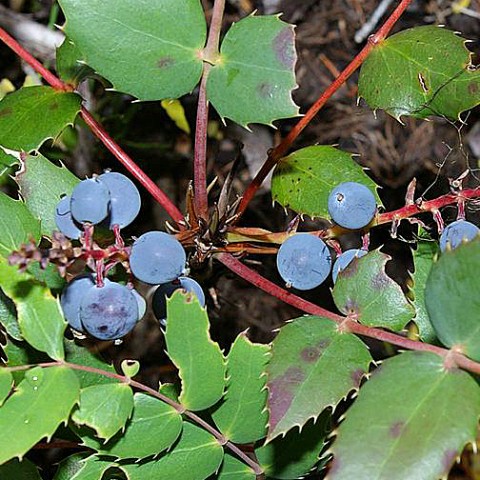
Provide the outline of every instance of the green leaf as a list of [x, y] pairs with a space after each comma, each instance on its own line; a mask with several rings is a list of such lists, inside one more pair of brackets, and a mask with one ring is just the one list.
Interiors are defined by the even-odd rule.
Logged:
[[454, 250], [444, 252], [432, 268], [426, 284], [425, 300], [430, 319], [441, 342], [448, 347], [454, 347], [475, 360], [480, 360], [480, 325], [479, 321], [480, 299], [478, 294], [480, 287], [480, 280], [478, 274], [480, 267], [480, 238], [460, 246]]
[[291, 430], [283, 437], [279, 437], [265, 445], [255, 450], [256, 455], [266, 474], [277, 479], [290, 479], [294, 480], [307, 474], [319, 460], [321, 451], [325, 444], [326, 438], [329, 432], [330, 424], [330, 411], [324, 411], [315, 423], [311, 420], [303, 427], [301, 431], [296, 430]]
[[372, 109], [383, 109], [397, 119], [404, 115], [425, 118], [432, 115], [440, 115], [456, 120], [462, 112], [480, 104], [480, 71], [473, 68], [470, 52], [465, 48], [465, 40], [456, 35], [453, 31], [435, 26], [423, 26], [402, 31], [383, 41], [374, 48], [362, 66], [359, 79], [359, 96], [363, 97]]
[[225, 453], [222, 464], [217, 475], [216, 480], [255, 480], [257, 477], [255, 473], [252, 468], [248, 466], [244, 463], [229, 453]]
[[64, 319], [59, 303], [52, 295], [49, 289], [42, 285], [35, 282], [28, 273], [20, 273], [17, 268], [7, 265], [5, 260], [0, 259], [0, 286], [13, 301], [17, 309], [20, 331], [24, 339], [36, 349], [46, 353], [52, 358], [58, 360], [64, 358], [63, 335], [67, 324]]
[[414, 320], [418, 327], [419, 331], [419, 336], [421, 340], [428, 343], [433, 343], [436, 339], [436, 335], [428, 314], [425, 302], [425, 290], [426, 282], [432, 266], [434, 258], [439, 252], [438, 242], [432, 241], [420, 241], [417, 244], [417, 249], [413, 251], [414, 271], [412, 278], [413, 285], [410, 287], [414, 297], [413, 304], [416, 312]]
[[63, 277], [61, 277], [56, 266], [53, 264], [48, 264], [45, 269], [41, 267], [39, 262], [31, 263], [27, 268], [27, 272], [33, 276], [36, 280], [42, 283], [52, 290], [62, 291], [65, 286], [67, 282]]
[[205, 309], [201, 307], [196, 297], [186, 295], [178, 289], [167, 302], [167, 324], [165, 336], [168, 355], [179, 371], [179, 375], [182, 381], [182, 391], [179, 398], [180, 402], [189, 410], [203, 410], [215, 404], [223, 395], [225, 384], [226, 365], [221, 351], [217, 343], [212, 341], [209, 334], [209, 320]]
[[233, 442], [242, 444], [251, 443], [265, 436], [268, 414], [265, 407], [267, 398], [265, 369], [269, 355], [270, 346], [251, 343], [245, 333], [241, 333], [234, 342], [227, 358], [227, 369], [228, 381], [226, 394], [224, 398], [211, 414], [214, 421], [224, 436]]
[[286, 208], [290, 208], [299, 214], [306, 214], [312, 217], [329, 217], [327, 205], [331, 190], [340, 183], [347, 181], [360, 183], [368, 187], [374, 193], [378, 205], [382, 204], [376, 190], [376, 185], [366, 174], [364, 169], [354, 161], [351, 154], [330, 146], [318, 145], [303, 148], [281, 159], [273, 173], [272, 182], [272, 198]]
[[226, 34], [221, 46], [220, 57], [211, 68], [207, 82], [207, 96], [222, 118], [229, 118], [244, 126], [250, 123], [272, 124], [273, 120], [297, 116], [299, 111], [292, 98], [291, 93], [296, 86], [294, 70], [296, 60], [294, 27], [280, 20], [278, 16], [255, 16], [251, 15], [232, 25]]
[[201, 77], [203, 66], [201, 54], [206, 38], [206, 27], [204, 14], [199, 0], [143, 0], [135, 2], [121, 2], [116, 4], [114, 10], [109, 3], [102, 0], [59, 0], [60, 4], [67, 20], [65, 28], [66, 33], [82, 53], [87, 64], [110, 81], [117, 90], [131, 94], [141, 100], [158, 100], [168, 98], [177, 98], [193, 90]]
[[20, 461], [17, 459], [13, 459], [0, 467], [0, 478], [3, 480], [43, 480], [39, 473], [36, 466], [33, 463], [26, 459]]
[[0, 103], [0, 146], [14, 150], [27, 152], [38, 149], [48, 138], [56, 138], [66, 126], [73, 123], [81, 106], [81, 99], [77, 94], [58, 91], [46, 86], [34, 86], [22, 88], [6, 96]]
[[15, 179], [20, 188], [20, 193], [25, 200], [26, 205], [35, 218], [39, 219], [41, 223], [41, 233], [47, 236], [51, 236], [53, 230], [58, 230], [55, 221], [55, 208], [62, 196], [71, 194], [72, 190], [79, 181], [70, 171], [63, 166], [58, 167], [40, 154], [36, 155], [28, 155], [22, 163], [22, 169], [16, 174]]
[[424, 352], [407, 352], [386, 360], [381, 367], [361, 389], [358, 398], [347, 412], [345, 421], [340, 425], [337, 437], [331, 449], [335, 458], [328, 477], [334, 480], [367, 480], [376, 479], [403, 480], [407, 479], [426, 480], [445, 478], [464, 445], [475, 440], [480, 409], [480, 388], [470, 375], [460, 370], [446, 370], [443, 366], [443, 359], [435, 354]]
[[309, 316], [296, 319], [282, 327], [273, 342], [272, 355], [267, 368], [268, 408], [270, 417], [268, 437], [269, 441], [297, 426], [301, 428], [311, 419], [316, 419], [325, 408], [334, 406], [351, 391], [357, 389], [372, 360], [367, 348], [357, 337], [351, 334], [339, 332], [337, 325], [329, 319], [313, 316]]
[[29, 242], [30, 237], [37, 241], [40, 239], [40, 223], [29, 211], [24, 202], [12, 199], [4, 193], [0, 191], [0, 255], [7, 257], [23, 243]]
[[78, 424], [90, 427], [96, 431], [97, 436], [107, 441], [117, 433], [121, 429], [123, 429], [128, 419], [131, 415], [134, 404], [132, 390], [128, 385], [121, 383], [111, 383], [109, 384], [91, 386], [81, 390], [79, 408], [75, 410], [72, 416], [72, 420]]
[[401, 287], [385, 273], [385, 266], [390, 257], [376, 249], [361, 258], [355, 258], [346, 269], [340, 272], [333, 290], [333, 299], [338, 309], [346, 315], [354, 315], [359, 322], [367, 326], [384, 327], [396, 331], [400, 330], [414, 317], [415, 309], [408, 301], [402, 291]]
[[0, 148], [0, 177], [11, 167], [14, 165], [18, 164], [19, 162], [15, 157], [5, 152]]
[[15, 457], [21, 457], [40, 440], [45, 437], [50, 438], [61, 423], [66, 422], [73, 407], [78, 402], [79, 394], [79, 383], [77, 378], [71, 370], [65, 367], [57, 367], [45, 368], [35, 367], [27, 372], [24, 379], [17, 387], [15, 392], [4, 404], [0, 409], [0, 430], [2, 434], [0, 438], [0, 465]]
[[94, 71], [89, 66], [84, 63], [83, 55], [73, 42], [66, 38], [59, 48], [57, 48], [56, 55], [56, 69], [61, 79], [66, 83], [77, 87], [81, 81], [94, 75]]
[[7, 297], [0, 287], [0, 322], [3, 326], [10, 337], [16, 340], [21, 341], [22, 337], [18, 323], [17, 313], [15, 305], [11, 299]]
[[189, 423], [185, 422], [179, 439], [172, 449], [160, 456], [158, 460], [140, 464], [122, 465], [122, 469], [126, 471], [129, 480], [144, 480], [148, 479], [163, 480], [179, 479], [184, 480], [204, 480], [217, 470], [223, 458], [223, 450], [214, 437], [202, 429]]
[[[74, 341], [66, 340], [64, 343], [66, 355], [66, 360], [70, 363], [90, 367], [101, 370], [106, 372], [115, 374], [116, 372], [113, 366], [107, 363], [101, 356], [96, 345], [88, 348], [76, 345]], [[75, 372], [79, 378], [82, 389], [95, 385], [116, 383], [120, 381], [103, 375], [79, 370], [75, 370]]]
[[96, 450], [101, 454], [123, 459], [128, 458], [143, 458], [158, 454], [172, 445], [178, 437], [182, 428], [182, 418], [174, 408], [153, 397], [137, 392], [134, 396], [134, 403], [133, 414], [127, 423], [124, 432], [120, 432], [105, 444], [98, 439], [84, 427], [78, 431], [83, 440], [85, 445]]
[[127, 378], [132, 378], [136, 376], [138, 373], [140, 369], [140, 364], [138, 361], [126, 359], [122, 361], [121, 366], [122, 371]]
[[105, 472], [115, 466], [111, 461], [99, 459], [95, 454], [87, 458], [88, 454], [82, 453], [69, 456], [61, 462], [56, 472], [53, 480], [108, 480], [104, 476]]
[[0, 367], [0, 408], [10, 393], [13, 385], [13, 377], [10, 371], [3, 367]]

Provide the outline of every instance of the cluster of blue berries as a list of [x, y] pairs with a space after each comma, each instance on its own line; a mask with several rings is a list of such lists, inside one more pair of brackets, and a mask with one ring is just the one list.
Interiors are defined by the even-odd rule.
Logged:
[[[365, 255], [368, 251], [356, 249], [348, 250], [337, 257], [332, 270], [332, 258], [329, 248], [323, 240], [307, 233], [300, 233], [289, 237], [281, 246], [277, 255], [277, 267], [280, 275], [289, 287], [293, 287], [299, 290], [309, 290], [317, 287], [325, 281], [332, 271], [332, 280], [336, 281], [339, 272], [345, 269], [353, 259]], [[374, 217], [377, 210], [376, 200], [374, 195], [368, 187], [354, 182], [345, 182], [334, 188], [329, 195], [328, 204], [328, 210], [333, 222], [346, 229], [353, 230], [360, 230], [370, 224]]]
[[[124, 247], [119, 230], [129, 225], [138, 215], [141, 205], [140, 194], [132, 181], [120, 173], [108, 172], [94, 178], [81, 181], [74, 189], [71, 196], [63, 197], [57, 205], [55, 215], [57, 227], [68, 238], [81, 240], [87, 255], [95, 254], [96, 274], [86, 273], [75, 277], [66, 287], [62, 293], [60, 301], [66, 320], [73, 329], [102, 340], [117, 340], [129, 333], [146, 313], [147, 302], [133, 287], [131, 282], [125, 285], [111, 281], [105, 275], [103, 260], [110, 255], [121, 257], [111, 263], [110, 267], [127, 257], [130, 271], [136, 279], [148, 284], [157, 286], [152, 298], [152, 308], [158, 320], [165, 326], [167, 299], [178, 289], [184, 289], [197, 297], [201, 305], [205, 306], [205, 296], [199, 284], [192, 279], [184, 276], [187, 260], [183, 245], [172, 235], [158, 231], [147, 232], [136, 239], [131, 247]], [[116, 245], [104, 256], [105, 250], [95, 248], [92, 238], [87, 241], [85, 234], [89, 228], [99, 224], [107, 226], [116, 233]]]

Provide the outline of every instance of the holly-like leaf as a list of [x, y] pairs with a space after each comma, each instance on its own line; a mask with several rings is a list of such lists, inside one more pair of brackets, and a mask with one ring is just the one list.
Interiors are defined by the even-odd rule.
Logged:
[[271, 358], [267, 367], [267, 377], [269, 421], [268, 441], [296, 427], [302, 428], [310, 419], [316, 419], [325, 408], [335, 405], [352, 390], [357, 389], [372, 360], [367, 348], [356, 336], [346, 333], [341, 333], [333, 321], [322, 317], [311, 316], [299, 318], [283, 326], [273, 342]]
[[434, 354], [425, 352], [407, 352], [386, 360], [380, 368], [362, 388], [357, 399], [347, 412], [345, 421], [340, 425], [337, 437], [333, 444], [334, 461], [328, 477], [333, 480], [365, 480], [378, 479], [401, 480], [409, 479], [426, 480], [445, 478], [455, 460], [466, 443], [475, 441], [480, 407], [480, 388], [470, 375], [460, 370], [448, 370], [444, 368], [442, 358]]
[[329, 196], [332, 189], [341, 183], [347, 181], [360, 183], [368, 187], [374, 193], [378, 205], [382, 204], [376, 190], [376, 185], [366, 174], [364, 169], [354, 161], [351, 154], [330, 146], [319, 145], [303, 148], [281, 159], [274, 171], [272, 179], [272, 198], [286, 208], [290, 208], [299, 214], [306, 214], [312, 217], [329, 217], [327, 205]]
[[214, 421], [224, 436], [233, 442], [242, 444], [251, 443], [265, 436], [268, 414], [265, 407], [267, 398], [265, 369], [269, 355], [269, 346], [251, 343], [245, 333], [241, 333], [234, 342], [227, 358], [227, 371], [228, 381], [226, 394], [224, 398], [211, 414]]
[[232, 25], [224, 37], [220, 51], [220, 57], [211, 69], [207, 82], [207, 95], [215, 108], [222, 118], [229, 118], [244, 126], [250, 123], [272, 124], [273, 120], [297, 116], [299, 111], [292, 98], [291, 93], [296, 86], [294, 70], [296, 60], [294, 27], [280, 20], [278, 16], [255, 16], [251, 15]]
[[81, 99], [77, 94], [62, 92], [46, 86], [34, 86], [22, 88], [6, 96], [0, 103], [0, 146], [13, 150], [30, 152], [38, 149], [48, 138], [56, 138], [66, 126], [73, 123], [81, 107]]
[[357, 320], [364, 325], [378, 327], [385, 327], [395, 331], [401, 330], [413, 317], [415, 313], [415, 309], [408, 301], [402, 291], [401, 287], [385, 273], [385, 266], [390, 257], [376, 249], [361, 258], [355, 258], [348, 267], [339, 273], [333, 291], [333, 299], [338, 309], [346, 315], [355, 315]]
[[[65, 340], [64, 345], [65, 346], [66, 360], [70, 363], [89, 367], [110, 373], [116, 373], [112, 365], [103, 360], [96, 346], [88, 348], [76, 345], [74, 341]], [[106, 376], [95, 373], [78, 370], [74, 370], [79, 379], [82, 389], [84, 389], [90, 386], [105, 384], [117, 383], [119, 381]]]
[[128, 419], [131, 415], [133, 407], [133, 394], [131, 388], [127, 385], [123, 383], [111, 383], [109, 384], [91, 386], [81, 390], [79, 408], [75, 410], [72, 416], [72, 420], [78, 424], [90, 427], [96, 431], [97, 436], [107, 441], [121, 429], [123, 429]]
[[185, 480], [204, 480], [217, 470], [223, 458], [223, 449], [214, 437], [202, 429], [185, 421], [179, 440], [172, 449], [160, 456], [158, 460], [140, 464], [122, 464], [122, 469], [127, 473], [129, 480], [143, 480], [147, 479], [164, 480], [180, 479]]
[[326, 438], [329, 432], [330, 422], [330, 412], [325, 410], [315, 422], [311, 420], [299, 431], [298, 429], [291, 430], [283, 437], [279, 437], [259, 448], [255, 449], [255, 453], [261, 465], [268, 476], [277, 479], [294, 480], [302, 477], [307, 474], [318, 461], [320, 457], [320, 453], [324, 446]]
[[16, 267], [9, 266], [4, 259], [0, 259], [0, 286], [8, 297], [12, 299], [16, 307], [21, 335], [31, 345], [38, 350], [46, 353], [52, 358], [58, 360], [64, 358], [63, 335], [67, 324], [64, 319], [62, 311], [58, 301], [54, 298], [48, 288], [38, 283], [27, 273], [20, 273]]
[[433, 241], [419, 241], [417, 244], [417, 249], [413, 251], [414, 271], [412, 275], [412, 284], [411, 288], [414, 298], [412, 302], [415, 309], [415, 315], [414, 322], [418, 325], [420, 339], [425, 342], [431, 343], [436, 340], [436, 334], [429, 317], [425, 303], [425, 290], [426, 282], [430, 272], [435, 257], [439, 251], [438, 243]]
[[69, 170], [62, 166], [58, 167], [40, 154], [36, 155], [29, 155], [21, 162], [22, 166], [21, 170], [16, 174], [15, 179], [20, 188], [20, 192], [25, 202], [27, 207], [34, 217], [40, 220], [41, 226], [41, 232], [43, 235], [50, 236], [54, 230], [58, 230], [55, 221], [55, 209], [62, 196], [70, 195], [74, 187], [80, 181]]
[[[68, 457], [60, 463], [53, 480], [107, 480], [111, 478], [104, 476], [105, 472], [113, 467], [116, 471], [118, 468], [110, 461], [101, 459], [94, 455], [88, 456], [88, 454], [82, 453], [78, 453]], [[111, 477], [115, 479], [119, 477]]]
[[13, 377], [10, 371], [3, 367], [0, 367], [0, 406], [1, 406], [10, 393], [13, 385]]
[[480, 301], [478, 293], [480, 288], [480, 280], [478, 274], [480, 267], [480, 238], [460, 246], [453, 250], [444, 252], [433, 266], [427, 281], [425, 293], [425, 300], [429, 316], [439, 339], [446, 346], [459, 348], [463, 353], [476, 360], [480, 360], [480, 326], [479, 321]]
[[111, 82], [115, 89], [132, 95], [141, 100], [157, 100], [169, 98], [177, 98], [193, 90], [201, 77], [203, 66], [201, 54], [206, 38], [206, 30], [205, 17], [199, 0], [141, 0], [134, 2], [117, 2], [112, 10], [111, 4], [102, 0], [59, 0], [66, 19], [65, 31], [67, 35], [80, 51], [88, 65]]
[[125, 428], [124, 432], [120, 432], [115, 436], [105, 443], [97, 438], [86, 428], [79, 429], [78, 433], [83, 440], [85, 445], [97, 451], [102, 455], [118, 458], [143, 458], [158, 454], [172, 445], [178, 437], [182, 428], [182, 420], [178, 412], [172, 407], [151, 396], [136, 392], [134, 396], [134, 404], [133, 413]]
[[213, 405], [222, 397], [225, 386], [226, 365], [223, 355], [217, 343], [212, 341], [209, 334], [209, 320], [205, 309], [201, 307], [195, 295], [185, 295], [181, 290], [177, 290], [167, 302], [167, 324], [165, 336], [168, 355], [179, 371], [179, 375], [182, 381], [182, 389], [179, 400], [189, 410], [203, 410]]
[[73, 42], [66, 37], [61, 46], [57, 48], [56, 55], [56, 69], [61, 79], [65, 82], [75, 87], [77, 87], [81, 81], [94, 75], [94, 71], [84, 62], [83, 55]]
[[44, 437], [50, 438], [61, 423], [66, 422], [73, 407], [78, 401], [80, 388], [76, 375], [69, 369], [65, 367], [57, 367], [45, 368], [35, 367], [27, 372], [24, 379], [17, 387], [15, 392], [4, 404], [0, 409], [0, 430], [2, 434], [0, 438], [0, 465], [15, 457], [22, 457], [34, 445]]
[[5, 329], [5, 330], [10, 337], [16, 340], [21, 341], [22, 337], [18, 323], [17, 313], [15, 305], [11, 299], [6, 296], [2, 289], [0, 289], [0, 323]]
[[36, 466], [33, 463], [26, 459], [20, 461], [17, 459], [13, 459], [8, 462], [0, 466], [0, 478], [7, 480], [43, 480], [39, 473]]
[[425, 118], [432, 115], [440, 115], [456, 120], [462, 112], [480, 104], [480, 70], [473, 68], [471, 53], [465, 48], [465, 40], [456, 35], [453, 31], [435, 26], [423, 26], [402, 31], [376, 45], [362, 66], [359, 81], [359, 95], [364, 98], [371, 109], [383, 109], [397, 119], [404, 115]]
[[257, 477], [255, 473], [252, 468], [248, 466], [243, 462], [232, 455], [228, 453], [225, 453], [223, 461], [216, 478], [218, 480], [255, 480]]
[[29, 211], [24, 202], [13, 199], [0, 191], [0, 255], [7, 257], [23, 243], [29, 242], [30, 237], [37, 241], [40, 239], [40, 223]]

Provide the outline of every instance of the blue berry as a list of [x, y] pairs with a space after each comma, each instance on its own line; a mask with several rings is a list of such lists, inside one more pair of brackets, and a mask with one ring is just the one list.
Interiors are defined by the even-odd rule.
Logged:
[[103, 287], [95, 287], [87, 291], [82, 300], [80, 306], [80, 316], [81, 322], [85, 330], [91, 335], [102, 340], [113, 340], [123, 337], [133, 329], [139, 318], [139, 312], [137, 300], [130, 290], [125, 286], [112, 282], [106, 282]]
[[376, 202], [375, 197], [369, 188], [361, 184], [353, 182], [346, 182], [339, 185], [333, 189], [329, 196], [328, 203], [328, 211], [333, 221], [341, 227], [354, 230], [363, 228], [371, 222], [376, 212]]
[[153, 231], [144, 234], [135, 241], [132, 247], [130, 257], [130, 267], [134, 276], [145, 283], [154, 284], [161, 284], [173, 281], [179, 277], [185, 268], [186, 260], [186, 254], [182, 245], [174, 236], [158, 231]]
[[109, 227], [111, 230], [115, 224], [122, 228], [128, 226], [137, 216], [140, 210], [141, 204], [141, 200], [139, 192], [134, 183], [127, 177], [121, 173], [113, 172], [107, 172], [98, 177], [99, 181], [106, 185], [110, 193], [110, 209], [108, 219]]
[[160, 321], [162, 325], [166, 324], [167, 311], [166, 306], [167, 298], [170, 298], [176, 290], [181, 289], [194, 294], [197, 298], [201, 306], [205, 307], [205, 295], [200, 285], [193, 279], [186, 277], [180, 277], [175, 281], [159, 285], [152, 298], [152, 307], [155, 317]]
[[58, 229], [67, 237], [71, 239], [79, 239], [83, 231], [78, 227], [73, 218], [71, 214], [70, 208], [71, 196], [64, 196], [58, 203], [55, 210], [55, 222]]
[[80, 332], [84, 332], [80, 318], [80, 305], [82, 300], [88, 291], [94, 287], [95, 287], [95, 277], [91, 274], [85, 274], [76, 277], [66, 286], [61, 295], [60, 303], [66, 320], [71, 327]]
[[344, 252], [338, 256], [333, 266], [332, 271], [332, 278], [334, 283], [336, 282], [338, 274], [346, 269], [351, 262], [355, 258], [360, 258], [364, 256], [368, 253], [366, 250], [356, 249], [351, 249]]
[[326, 244], [319, 238], [306, 233], [302, 233], [289, 237], [281, 246], [277, 255], [277, 267], [280, 274], [284, 281], [290, 286], [300, 290], [307, 290], [312, 289], [320, 285], [328, 276], [330, 272], [332, 264], [331, 254]]
[[107, 186], [95, 179], [87, 179], [80, 182], [74, 189], [71, 196], [71, 203], [70, 208], [72, 216], [77, 222], [82, 223], [88, 222], [94, 224], [98, 224], [107, 217], [109, 210], [110, 198], [110, 194]]
[[138, 306], [138, 320], [142, 319], [146, 312], [146, 301], [144, 297], [134, 289], [132, 289], [131, 292], [134, 296], [137, 302]]
[[480, 229], [475, 225], [465, 220], [458, 220], [445, 227], [440, 237], [440, 248], [442, 252], [445, 252], [448, 248], [455, 249], [465, 241], [470, 241], [480, 234]]

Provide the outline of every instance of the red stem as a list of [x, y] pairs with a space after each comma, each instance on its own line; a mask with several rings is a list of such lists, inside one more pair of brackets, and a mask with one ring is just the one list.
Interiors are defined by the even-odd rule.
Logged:
[[264, 278], [260, 274], [241, 263], [238, 259], [229, 254], [224, 253], [217, 257], [219, 261], [241, 277], [271, 295], [307, 313], [328, 318], [337, 323], [342, 330], [396, 345], [404, 349], [432, 352], [451, 362], [449, 365], [452, 364], [477, 374], [480, 374], [480, 363], [474, 362], [458, 352], [435, 346], [430, 344], [412, 340], [393, 333], [376, 328], [368, 327], [360, 324], [350, 318], [341, 316], [309, 302], [285, 290]]
[[199, 94], [196, 123], [194, 157], [194, 191], [195, 195], [194, 199], [197, 215], [206, 220], [208, 219], [207, 167], [207, 135], [209, 104], [206, 91], [207, 80], [212, 65], [216, 60], [219, 53], [219, 42], [223, 16], [225, 5], [225, 0], [215, 0], [213, 8], [212, 18], [210, 24], [208, 39], [202, 57], [204, 61], [203, 74], [199, 90]]
[[[140, 168], [121, 148], [109, 135], [105, 130], [83, 106], [81, 112], [81, 114], [86, 124], [90, 127], [92, 131], [104, 144], [108, 149], [150, 193], [162, 206], [167, 211], [174, 221], [180, 224], [184, 219], [183, 215], [165, 194]], [[50, 84], [55, 89], [61, 91], [73, 91], [72, 87], [64, 82], [49, 71], [28, 52], [12, 37], [4, 30], [0, 27], [0, 39], [26, 62]]]
[[340, 74], [321, 95], [278, 146], [274, 148], [263, 165], [260, 170], [247, 188], [244, 194], [237, 211], [238, 215], [236, 222], [241, 217], [256, 192], [272, 169], [285, 154], [304, 128], [308, 125], [318, 112], [334, 94], [361, 65], [374, 48], [385, 38], [403, 13], [413, 0], [402, 0], [383, 25], [376, 33], [370, 36], [367, 43], [352, 61]]

